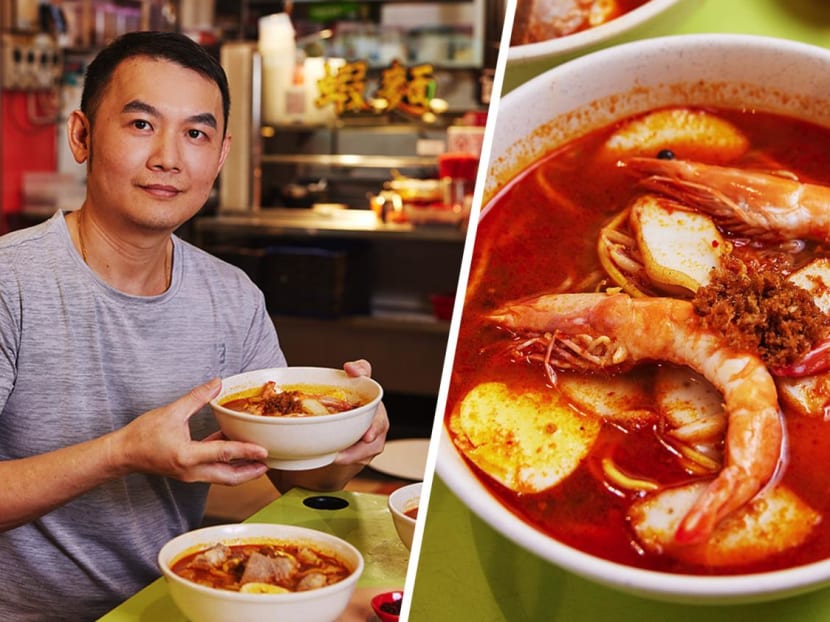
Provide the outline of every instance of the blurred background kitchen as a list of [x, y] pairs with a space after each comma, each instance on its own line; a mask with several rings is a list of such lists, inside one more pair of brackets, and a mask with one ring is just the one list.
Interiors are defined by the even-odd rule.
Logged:
[[[46, 219], [57, 209], [78, 209], [84, 197], [84, 167], [75, 164], [67, 147], [64, 126], [68, 113], [79, 105], [85, 67], [99, 48], [118, 35], [131, 30], [183, 31], [204, 45], [225, 67], [230, 81], [232, 150], [212, 196], [199, 215], [178, 234], [243, 268], [263, 289], [290, 364], [339, 367], [345, 360], [362, 357], [372, 361], [376, 378], [384, 385], [392, 424], [389, 448], [373, 467], [376, 474], [398, 479], [418, 479], [434, 414], [455, 291], [504, 14], [504, 2], [482, 0], [409, 2], [370, 0], [340, 2], [251, 0], [3, 0], [0, 15], [2, 46], [0, 117], [0, 231], [5, 232]], [[244, 515], [257, 508], [271, 489], [254, 491], [250, 507], [218, 502]]]

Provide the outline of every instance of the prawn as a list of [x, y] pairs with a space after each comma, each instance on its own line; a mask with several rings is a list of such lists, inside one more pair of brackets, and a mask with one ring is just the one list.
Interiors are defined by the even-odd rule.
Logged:
[[723, 395], [727, 426], [723, 468], [707, 487], [681, 521], [674, 536], [680, 544], [704, 541], [722, 519], [751, 500], [764, 486], [775, 480], [783, 462], [785, 452], [783, 423], [775, 383], [761, 360], [753, 354], [737, 351], [721, 336], [703, 327], [690, 302], [671, 298], [633, 298], [624, 293], [572, 293], [544, 295], [510, 304], [490, 314], [489, 318], [498, 325], [524, 338], [547, 340], [546, 363], [555, 367], [590, 371], [612, 370], [646, 361], [663, 361], [686, 366], [700, 373]]
[[805, 239], [830, 243], [830, 186], [800, 181], [788, 173], [774, 173], [705, 164], [693, 161], [642, 157], [631, 157], [620, 161], [619, 165], [645, 177], [640, 181], [643, 187], [669, 196], [686, 206], [707, 213], [727, 230], [737, 234], [770, 241]]
[[[726, 230], [736, 234], [774, 242], [797, 240], [810, 240], [830, 244], [830, 186], [799, 181], [790, 173], [771, 173], [705, 164], [691, 161], [642, 157], [632, 157], [620, 161], [619, 165], [644, 176], [640, 183], [645, 189], [662, 193], [689, 209], [695, 209], [708, 214]], [[819, 343], [799, 361], [792, 365], [773, 369], [773, 375], [798, 377], [816, 374], [830, 370], [830, 336]]]

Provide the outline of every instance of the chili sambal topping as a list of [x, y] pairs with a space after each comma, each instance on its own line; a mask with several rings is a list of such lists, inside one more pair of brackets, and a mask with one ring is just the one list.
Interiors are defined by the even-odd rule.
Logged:
[[299, 391], [289, 390], [270, 394], [265, 400], [265, 413], [292, 414], [303, 413], [303, 394]]
[[790, 365], [805, 354], [829, 332], [830, 318], [819, 309], [810, 293], [779, 274], [769, 270], [749, 271], [744, 263], [731, 255], [724, 263], [722, 268], [713, 272], [711, 282], [698, 290], [693, 300], [696, 313], [702, 317], [704, 325], [725, 335], [736, 348], [754, 352], [771, 368]]

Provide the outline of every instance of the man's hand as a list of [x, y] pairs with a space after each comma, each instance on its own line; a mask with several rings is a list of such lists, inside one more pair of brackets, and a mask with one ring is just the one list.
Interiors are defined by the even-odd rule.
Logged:
[[221, 388], [221, 381], [216, 378], [194, 388], [188, 394], [165, 406], [144, 413], [122, 429], [120, 439], [125, 461], [129, 471], [137, 471], [165, 476], [186, 482], [196, 481], [234, 485], [259, 477], [267, 471], [267, 467], [262, 461], [267, 458], [267, 450], [258, 444], [226, 440], [219, 431], [202, 440], [191, 439], [188, 422], [190, 418], [218, 394]]

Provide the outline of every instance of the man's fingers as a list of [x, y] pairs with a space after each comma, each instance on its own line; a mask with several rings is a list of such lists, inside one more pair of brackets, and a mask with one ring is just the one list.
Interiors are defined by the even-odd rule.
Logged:
[[268, 451], [263, 447], [254, 443], [234, 441], [218, 440], [217, 441], [205, 442], [198, 444], [204, 452], [201, 457], [203, 462], [231, 463], [237, 461], [264, 461], [268, 456]]
[[368, 429], [367, 429], [362, 438], [363, 441], [369, 443], [374, 442], [379, 436], [384, 435], [388, 432], [389, 426], [388, 414], [383, 403], [381, 403], [376, 414], [373, 418]]
[[208, 481], [225, 485], [237, 485], [257, 478], [267, 473], [268, 468], [263, 462], [238, 460], [228, 463], [224, 463], [216, 462], [203, 464], [193, 469], [198, 481]]
[[220, 378], [213, 378], [205, 383], [193, 388], [189, 394], [194, 400], [198, 402], [197, 408], [203, 406], [219, 394], [222, 384]]
[[351, 376], [364, 376], [371, 377], [372, 369], [371, 365], [366, 359], [360, 359], [358, 360], [346, 362], [343, 367], [347, 374]]
[[194, 414], [219, 394], [222, 384], [221, 379], [214, 378], [203, 384], [196, 386], [186, 395], [172, 403], [177, 413], [180, 409], [184, 411], [184, 415], [188, 418]]

